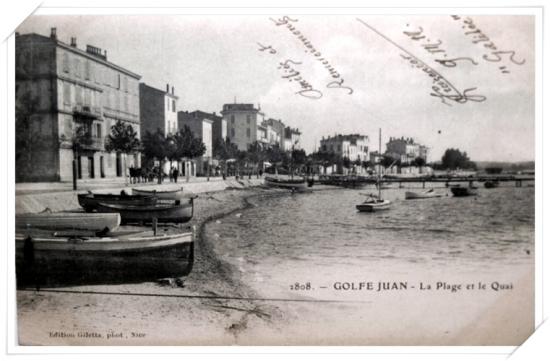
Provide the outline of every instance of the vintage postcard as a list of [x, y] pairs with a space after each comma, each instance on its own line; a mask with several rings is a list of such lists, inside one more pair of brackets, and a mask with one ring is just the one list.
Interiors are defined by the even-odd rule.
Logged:
[[536, 67], [537, 11], [509, 9], [505, 12], [440, 11], [436, 14], [374, 14], [364, 11], [342, 13], [266, 12], [255, 14], [187, 14], [182, 10], [164, 14], [45, 14], [38, 11], [20, 24], [15, 33], [15, 266], [18, 345], [191, 346], [233, 345], [302, 346], [518, 346], [535, 331], [535, 185]]

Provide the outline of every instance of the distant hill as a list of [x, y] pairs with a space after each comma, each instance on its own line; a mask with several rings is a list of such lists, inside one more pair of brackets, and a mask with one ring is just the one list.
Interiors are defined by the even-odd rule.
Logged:
[[502, 168], [503, 171], [510, 171], [531, 170], [535, 169], [535, 161], [517, 162], [501, 162], [479, 161], [475, 161], [478, 169], [480, 170], [488, 168]]

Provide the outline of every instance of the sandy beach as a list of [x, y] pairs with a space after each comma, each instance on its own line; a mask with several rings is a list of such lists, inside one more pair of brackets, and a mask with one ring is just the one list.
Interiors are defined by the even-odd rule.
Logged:
[[[294, 269], [277, 276], [271, 282], [253, 279], [239, 268], [238, 261], [218, 252], [215, 237], [204, 237], [205, 222], [220, 222], [223, 216], [240, 217], [241, 210], [254, 205], [250, 201], [257, 197], [288, 196], [288, 191], [259, 188], [241, 190], [231, 189], [219, 192], [203, 193], [196, 201], [196, 216], [193, 221], [199, 231], [194, 268], [190, 275], [184, 278], [134, 284], [81, 286], [46, 288], [40, 290], [22, 289], [17, 291], [19, 341], [21, 345], [518, 345], [532, 333], [534, 325], [533, 299], [534, 287], [533, 271], [529, 267], [511, 268], [504, 274], [455, 274], [452, 268], [435, 271], [420, 267], [384, 270], [369, 276], [374, 280], [394, 280], [401, 277], [411, 284], [420, 282], [433, 283], [442, 280], [452, 283], [501, 281], [514, 284], [512, 290], [473, 292], [422, 292], [418, 290], [375, 292], [347, 292], [332, 290], [322, 292], [291, 292], [283, 285], [306, 274], [315, 283], [315, 276], [307, 269]], [[342, 270], [343, 275], [333, 275], [332, 279], [350, 279]]]

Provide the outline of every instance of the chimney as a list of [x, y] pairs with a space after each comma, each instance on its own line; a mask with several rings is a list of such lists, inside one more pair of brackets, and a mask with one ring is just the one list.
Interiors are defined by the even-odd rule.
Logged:
[[51, 28], [51, 33], [50, 38], [56, 40], [57, 40], [56, 28], [54, 27]]
[[77, 47], [76, 38], [77, 37], [71, 37], [71, 44], [69, 44], [73, 47]]
[[172, 86], [172, 95], [174, 95], [174, 86]]
[[170, 90], [169, 85], [167, 82], [166, 87], [166, 93], [169, 93]]

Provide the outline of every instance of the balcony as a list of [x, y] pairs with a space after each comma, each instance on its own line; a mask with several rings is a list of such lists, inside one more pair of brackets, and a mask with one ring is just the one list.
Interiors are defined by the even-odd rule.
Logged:
[[91, 119], [100, 119], [102, 114], [101, 113], [101, 108], [97, 107], [93, 107], [85, 105], [74, 105], [73, 110], [75, 117]]
[[96, 151], [100, 151], [104, 149], [104, 141], [102, 138], [94, 137], [89, 137], [89, 138], [82, 142], [81, 145], [81, 149], [86, 150]]

